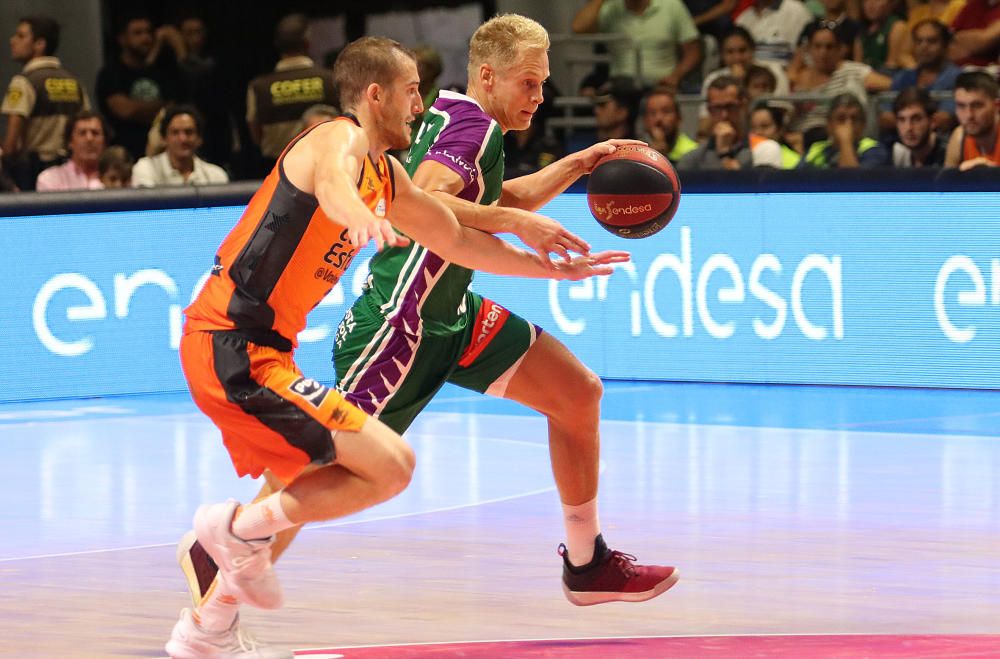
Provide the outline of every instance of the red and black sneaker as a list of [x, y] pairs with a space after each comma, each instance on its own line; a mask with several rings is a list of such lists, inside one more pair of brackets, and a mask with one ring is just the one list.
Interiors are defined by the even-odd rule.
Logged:
[[615, 601], [638, 602], [649, 600], [661, 594], [673, 586], [680, 577], [675, 567], [635, 565], [636, 556], [609, 550], [602, 536], [598, 535], [595, 540], [594, 556], [589, 564], [579, 567], [573, 566], [570, 562], [565, 544], [559, 545], [559, 553], [563, 559], [563, 591], [569, 601], [579, 607]]

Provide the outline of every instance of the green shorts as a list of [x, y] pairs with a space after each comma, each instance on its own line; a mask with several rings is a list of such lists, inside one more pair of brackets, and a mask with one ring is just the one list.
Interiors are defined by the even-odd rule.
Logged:
[[510, 380], [527, 351], [541, 333], [541, 329], [493, 302], [470, 291], [466, 293], [466, 325], [463, 331], [446, 335], [414, 335], [388, 322], [366, 295], [362, 295], [347, 313], [338, 328], [334, 358], [337, 386], [347, 400], [399, 433], [404, 432], [442, 386], [447, 382], [481, 393], [502, 397]]

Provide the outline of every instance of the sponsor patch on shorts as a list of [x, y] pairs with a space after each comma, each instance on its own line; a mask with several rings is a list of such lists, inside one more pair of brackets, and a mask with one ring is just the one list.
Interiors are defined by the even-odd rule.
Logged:
[[319, 408], [329, 393], [328, 387], [310, 378], [302, 377], [293, 382], [289, 387], [290, 391], [300, 396], [313, 406]]

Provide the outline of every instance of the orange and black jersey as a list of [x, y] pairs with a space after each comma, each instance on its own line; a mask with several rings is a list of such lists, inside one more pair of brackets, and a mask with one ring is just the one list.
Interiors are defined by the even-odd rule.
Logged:
[[[185, 311], [187, 318], [184, 332], [223, 330], [237, 330], [252, 342], [287, 351], [297, 346], [297, 334], [306, 327], [306, 316], [329, 292], [349, 266], [357, 250], [344, 226], [323, 212], [316, 197], [299, 190], [284, 176], [283, 159], [293, 146], [313, 129], [308, 129], [295, 138], [280, 155], [274, 168], [250, 201], [238, 223], [224, 240], [216, 255], [210, 278], [196, 299]], [[366, 157], [357, 184], [362, 201], [379, 217], [388, 214], [394, 194], [393, 169], [384, 153], [376, 162]], [[349, 115], [334, 121], [358, 121]]]

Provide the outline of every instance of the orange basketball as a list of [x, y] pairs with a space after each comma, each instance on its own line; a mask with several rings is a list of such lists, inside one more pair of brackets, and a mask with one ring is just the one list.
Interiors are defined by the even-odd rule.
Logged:
[[590, 175], [587, 187], [588, 204], [591, 212], [601, 226], [618, 236], [631, 239], [644, 238], [661, 231], [673, 218], [679, 203], [681, 187], [675, 170], [664, 156], [652, 148], [641, 145], [620, 146], [612, 153], [600, 160]]

